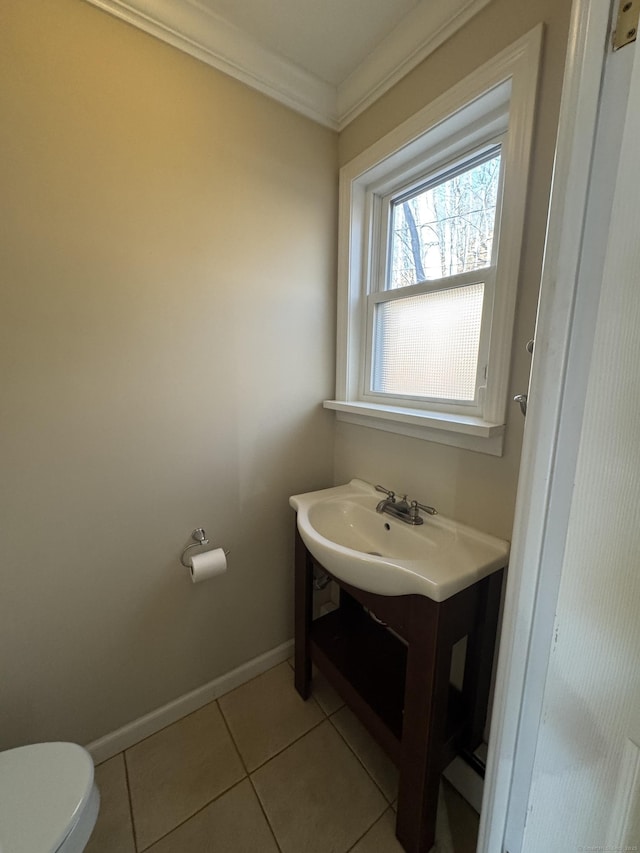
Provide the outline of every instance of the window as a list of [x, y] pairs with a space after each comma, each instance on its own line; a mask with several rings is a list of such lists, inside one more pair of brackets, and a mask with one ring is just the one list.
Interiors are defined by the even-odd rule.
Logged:
[[442, 174], [424, 176], [416, 187], [403, 188], [378, 200], [381, 210], [379, 230], [375, 241], [380, 252], [378, 281], [372, 281], [367, 298], [368, 369], [364, 398], [381, 401], [405, 399], [420, 407], [445, 404], [448, 409], [477, 410], [487, 364], [486, 338], [481, 335], [486, 305], [491, 304], [495, 274], [494, 241], [499, 202], [501, 153], [499, 144], [469, 156]]
[[499, 455], [502, 447], [530, 146], [541, 32], [537, 29], [344, 167], [341, 174], [337, 399], [324, 402], [341, 418], [361, 424]]

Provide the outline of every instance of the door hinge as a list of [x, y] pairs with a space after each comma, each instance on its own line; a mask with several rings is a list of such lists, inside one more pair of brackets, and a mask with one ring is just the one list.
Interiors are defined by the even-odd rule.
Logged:
[[620, 0], [617, 18], [612, 38], [613, 46], [614, 51], [636, 40], [640, 16], [640, 0]]

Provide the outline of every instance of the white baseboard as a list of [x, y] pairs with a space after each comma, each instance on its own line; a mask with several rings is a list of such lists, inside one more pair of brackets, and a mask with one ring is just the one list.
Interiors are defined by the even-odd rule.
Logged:
[[456, 757], [448, 766], [444, 771], [443, 776], [461, 795], [472, 807], [479, 815], [480, 813], [482, 804], [484, 781], [481, 776], [477, 773], [460, 757]]
[[251, 660], [230, 672], [219, 677], [110, 733], [87, 745], [86, 748], [92, 756], [95, 764], [101, 763], [178, 720], [248, 681], [290, 657], [295, 646], [292, 639]]

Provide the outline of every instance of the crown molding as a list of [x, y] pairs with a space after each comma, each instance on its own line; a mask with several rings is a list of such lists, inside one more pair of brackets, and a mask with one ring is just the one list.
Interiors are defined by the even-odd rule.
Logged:
[[242, 30], [191, 0], [85, 0], [93, 5], [196, 58], [322, 124], [338, 130], [335, 87], [325, 82], [275, 53], [263, 47]]
[[242, 30], [193, 0], [85, 0], [90, 3], [282, 103], [288, 107], [334, 130], [341, 130], [358, 115], [438, 47], [491, 0], [451, 0], [446, 4], [422, 0], [355, 70], [336, 88], [260, 44]]

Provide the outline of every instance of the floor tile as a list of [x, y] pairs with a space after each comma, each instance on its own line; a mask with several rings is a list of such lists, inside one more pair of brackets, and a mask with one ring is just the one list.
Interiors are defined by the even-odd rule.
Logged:
[[352, 849], [351, 853], [405, 853], [404, 849], [395, 836], [395, 832], [396, 814], [392, 809], [388, 809], [383, 815], [364, 836]]
[[313, 699], [304, 702], [295, 690], [293, 683], [293, 673], [288, 663], [284, 662], [220, 698], [219, 703], [237, 746], [249, 771], [254, 770], [307, 732], [324, 719], [324, 714]]
[[486, 742], [482, 742], [478, 748], [476, 749], [474, 753], [486, 766], [488, 757], [488, 745]]
[[451, 849], [456, 853], [475, 853], [477, 845], [477, 839], [479, 827], [479, 815], [445, 779], [441, 781], [440, 802], [446, 812], [448, 828], [451, 841]]
[[128, 771], [135, 832], [138, 848], [142, 850], [162, 837], [245, 776], [245, 772], [216, 702], [202, 708], [129, 749], [125, 753]]
[[331, 721], [357, 756], [382, 791], [389, 802], [393, 802], [397, 798], [399, 774], [395, 765], [349, 708], [344, 707], [331, 717]]
[[95, 780], [100, 793], [100, 808], [95, 828], [86, 849], [86, 853], [135, 853], [135, 848], [124, 760], [123, 754], [119, 754], [95, 768]]
[[151, 847], [147, 853], [278, 853], [278, 848], [250, 782], [245, 779]]
[[344, 702], [338, 693], [334, 689], [322, 673], [314, 667], [312, 679], [312, 694], [326, 715], [329, 716], [344, 706]]
[[[475, 853], [477, 844], [478, 818], [476, 813], [450, 785], [443, 780], [439, 794], [436, 827], [436, 840], [431, 853]], [[388, 809], [383, 815], [352, 849], [349, 853], [403, 853], [403, 849], [395, 835], [395, 826], [397, 815], [393, 809]]]
[[[436, 841], [433, 849], [433, 853], [456, 853], [452, 838], [449, 817], [449, 813], [443, 790], [443, 784], [441, 781], [438, 797], [438, 801], [436, 821]], [[475, 840], [473, 850], [475, 851]]]
[[353, 845], [382, 814], [388, 805], [379, 790], [329, 721], [328, 719], [251, 775], [252, 779], [281, 849], [285, 853], [346, 853]]
[[[312, 694], [326, 715], [329, 716], [339, 709], [344, 706], [344, 701], [334, 689], [323, 674], [313, 664], [312, 671]], [[287, 662], [295, 673], [295, 661], [292, 656]]]

